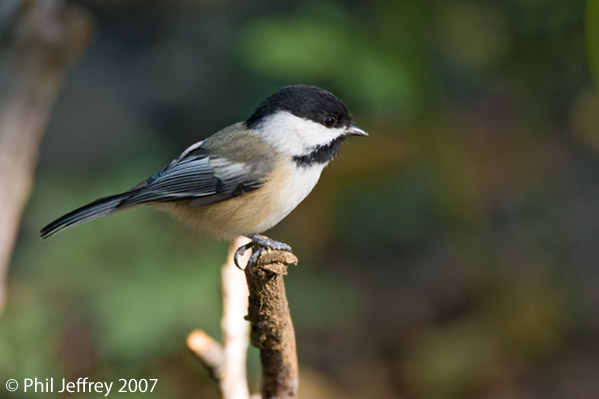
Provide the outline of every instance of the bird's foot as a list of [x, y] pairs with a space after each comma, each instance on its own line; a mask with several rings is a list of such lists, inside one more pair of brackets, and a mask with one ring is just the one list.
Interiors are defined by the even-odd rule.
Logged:
[[254, 234], [247, 237], [251, 239], [250, 242], [239, 247], [234, 254], [234, 264], [241, 270], [245, 269], [239, 265], [239, 257], [244, 255], [247, 250], [251, 248], [252, 250], [252, 254], [247, 264], [252, 264], [256, 262], [262, 252], [266, 249], [270, 249], [274, 250], [292, 252], [292, 248], [286, 243], [274, 240], [266, 236]]
[[243, 266], [242, 268], [239, 262], [239, 257], [244, 255], [246, 251], [254, 246], [254, 243], [255, 242], [251, 241], [239, 247], [235, 252], [234, 257], [234, 261], [235, 265], [238, 269], [243, 270], [244, 268]]

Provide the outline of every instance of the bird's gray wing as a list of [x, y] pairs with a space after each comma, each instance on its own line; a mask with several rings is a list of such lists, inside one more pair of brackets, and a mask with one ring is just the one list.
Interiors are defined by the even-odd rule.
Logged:
[[202, 147], [202, 141], [190, 147], [168, 165], [141, 183], [126, 192], [99, 199], [75, 210], [54, 221], [42, 229], [40, 233], [42, 238], [46, 238], [57, 232], [78, 224], [111, 214], [129, 207], [146, 203], [185, 200], [191, 200], [193, 205], [200, 206], [225, 200], [256, 189], [262, 185], [265, 177], [270, 173], [270, 164], [264, 160], [263, 154], [257, 153], [251, 157], [247, 157], [242, 161], [232, 161], [222, 156], [214, 155], [213, 151]]
[[161, 202], [183, 200], [193, 200], [193, 204], [199, 206], [221, 201], [256, 189], [262, 185], [264, 176], [269, 172], [250, 163], [231, 161], [223, 157], [212, 155], [201, 147], [201, 142], [187, 150], [179, 157], [145, 181], [130, 190], [132, 195], [124, 200], [119, 207], [152, 202]]

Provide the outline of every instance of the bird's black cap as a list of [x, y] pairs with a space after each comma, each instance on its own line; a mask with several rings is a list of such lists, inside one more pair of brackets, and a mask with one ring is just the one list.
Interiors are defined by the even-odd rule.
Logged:
[[346, 127], [351, 126], [351, 117], [349, 112], [341, 100], [328, 91], [314, 86], [306, 85], [293, 85], [284, 87], [264, 100], [250, 117], [246, 121], [247, 128], [255, 128], [268, 116], [280, 111], [286, 111], [298, 117], [311, 120], [315, 122], [331, 128]]

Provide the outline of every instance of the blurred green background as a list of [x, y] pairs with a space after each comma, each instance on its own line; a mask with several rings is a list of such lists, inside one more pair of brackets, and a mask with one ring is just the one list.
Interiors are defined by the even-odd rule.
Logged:
[[[0, 323], [0, 378], [49, 377], [116, 381], [120, 378], [159, 378], [157, 392], [144, 398], [217, 398], [217, 391], [206, 370], [186, 351], [185, 336], [198, 326], [218, 337], [220, 311], [219, 270], [228, 246], [194, 235], [156, 210], [138, 209], [79, 226], [42, 243], [38, 229], [61, 214], [98, 197], [126, 190], [172, 159], [188, 145], [235, 121], [247, 118], [259, 101], [283, 85], [306, 82], [327, 88], [344, 100], [358, 125], [370, 133], [370, 138], [349, 140], [338, 159], [329, 166], [311, 196], [268, 235], [290, 243], [301, 261], [287, 276], [289, 301], [296, 326], [303, 398], [599, 398], [599, 92], [593, 78], [599, 71], [599, 20], [596, 2], [523, 0], [491, 1], [217, 1], [77, 0], [96, 21], [95, 39], [66, 81], [45, 136], [33, 194], [25, 215], [9, 278], [10, 299]], [[251, 350], [249, 364], [253, 389], [259, 385], [257, 351]]]

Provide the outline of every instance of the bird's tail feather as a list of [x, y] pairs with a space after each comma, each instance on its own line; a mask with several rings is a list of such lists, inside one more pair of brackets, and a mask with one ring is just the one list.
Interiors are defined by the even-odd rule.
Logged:
[[102, 198], [79, 208], [63, 216], [44, 227], [40, 232], [41, 239], [44, 239], [71, 226], [77, 225], [85, 222], [105, 216], [120, 210], [128, 208], [130, 206], [119, 206], [124, 200], [132, 195], [132, 191]]

